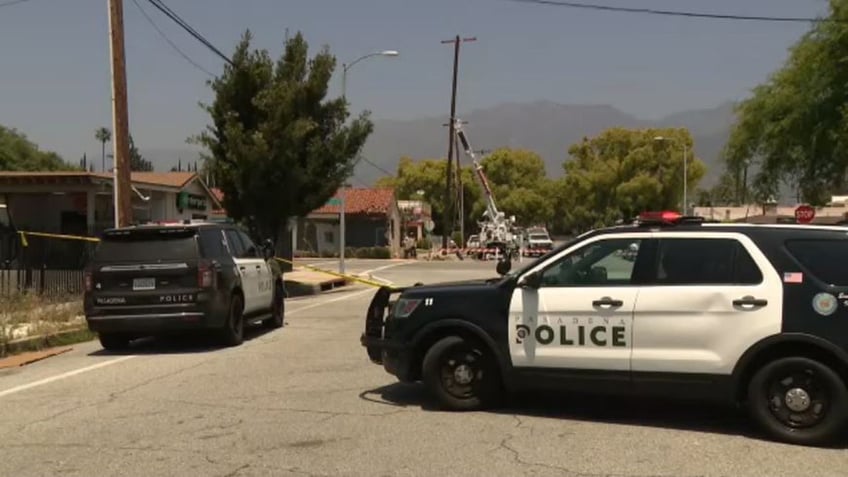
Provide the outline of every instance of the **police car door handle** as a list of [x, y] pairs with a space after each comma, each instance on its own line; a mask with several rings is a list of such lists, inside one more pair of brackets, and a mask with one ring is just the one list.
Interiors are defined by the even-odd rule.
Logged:
[[763, 307], [767, 305], [768, 301], [765, 299], [757, 299], [751, 296], [747, 296], [740, 299], [733, 300], [733, 305], [741, 307], [744, 306]]
[[239, 269], [243, 271], [247, 270], [246, 269], [246, 267], [244, 266], [239, 266]]
[[623, 306], [623, 300], [615, 300], [608, 297], [604, 297], [598, 300], [594, 300], [592, 303], [594, 307], [610, 306], [611, 307], [619, 307]]

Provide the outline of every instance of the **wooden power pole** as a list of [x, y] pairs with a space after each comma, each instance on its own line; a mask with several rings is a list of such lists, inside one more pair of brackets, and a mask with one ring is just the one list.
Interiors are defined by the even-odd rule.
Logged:
[[443, 230], [443, 248], [447, 249], [450, 237], [454, 227], [453, 202], [454, 197], [452, 196], [453, 186], [452, 174], [453, 168], [452, 160], [454, 152], [455, 138], [455, 130], [454, 125], [455, 121], [458, 68], [460, 45], [463, 42], [476, 41], [476, 37], [473, 37], [461, 39], [458, 34], [454, 39], [441, 41], [444, 44], [454, 44], [454, 55], [451, 106], [449, 126], [448, 157], [447, 155], [445, 203]]
[[107, 0], [109, 12], [109, 28], [110, 40], [113, 132], [114, 178], [113, 188], [115, 216], [115, 227], [127, 226], [132, 222], [131, 179], [129, 164], [129, 136], [127, 90], [125, 59], [123, 11], [123, 0]]

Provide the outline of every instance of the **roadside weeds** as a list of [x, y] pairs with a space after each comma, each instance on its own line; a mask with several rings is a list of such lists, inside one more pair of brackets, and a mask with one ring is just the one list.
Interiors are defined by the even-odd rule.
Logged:
[[31, 351], [38, 351], [46, 348], [71, 344], [91, 340], [96, 336], [87, 330], [83, 316], [82, 303], [77, 295], [41, 295], [30, 292], [15, 292], [0, 296], [0, 357]]

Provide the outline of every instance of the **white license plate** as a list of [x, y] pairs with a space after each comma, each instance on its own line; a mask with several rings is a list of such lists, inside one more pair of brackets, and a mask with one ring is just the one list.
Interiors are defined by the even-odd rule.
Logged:
[[133, 281], [133, 290], [137, 291], [142, 290], [155, 290], [155, 278], [134, 278]]

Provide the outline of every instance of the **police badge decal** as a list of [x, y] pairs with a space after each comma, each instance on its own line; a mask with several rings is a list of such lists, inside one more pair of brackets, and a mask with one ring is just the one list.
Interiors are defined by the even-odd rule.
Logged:
[[819, 293], [814, 296], [812, 302], [812, 306], [817, 313], [823, 316], [830, 316], [836, 311], [838, 304], [836, 297], [828, 293]]

